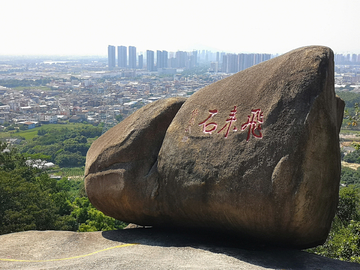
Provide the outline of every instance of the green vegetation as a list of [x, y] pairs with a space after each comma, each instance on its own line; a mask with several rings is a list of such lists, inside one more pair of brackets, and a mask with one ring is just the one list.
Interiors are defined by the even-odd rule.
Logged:
[[119, 122], [121, 122], [124, 118], [125, 117], [121, 114], [119, 114], [114, 118]]
[[24, 155], [16, 151], [16, 149], [7, 150], [5, 143], [0, 143], [0, 234], [30, 230], [63, 230], [82, 231], [111, 230], [123, 228], [126, 224], [106, 216], [91, 205], [85, 194], [83, 181], [69, 181], [66, 177], [58, 181], [50, 178], [46, 172], [26, 165], [26, 159]]
[[51, 173], [52, 175], [59, 176], [74, 180], [83, 180], [84, 176], [84, 166], [80, 167], [66, 168], [57, 168], [49, 170], [48, 173]]
[[25, 141], [30, 141], [38, 135], [43, 135], [49, 131], [61, 130], [65, 127], [70, 130], [74, 130], [79, 129], [86, 127], [93, 127], [93, 125], [81, 123], [56, 124], [48, 124], [37, 127], [33, 129], [28, 130], [30, 129], [22, 130], [16, 129], [14, 125], [9, 125], [10, 124], [6, 123], [3, 125], [6, 126], [6, 130], [1, 132], [0, 133], [0, 139], [9, 138], [14, 138], [18, 137], [27, 140]]
[[352, 185], [357, 188], [360, 188], [360, 167], [356, 170], [344, 166], [342, 167], [341, 176], [341, 184], [348, 186]]
[[339, 199], [339, 203], [337, 213], [333, 221], [331, 230], [325, 243], [321, 246], [308, 250], [308, 251], [327, 257], [347, 261], [360, 263], [360, 193], [359, 189], [352, 186], [347, 187], [340, 188]]
[[[10, 132], [11, 137], [17, 137], [23, 140], [18, 150], [14, 148], [4, 151], [7, 147], [5, 143], [0, 143], [0, 234], [29, 230], [63, 230], [82, 231], [111, 230], [123, 228], [126, 224], [104, 215], [104, 214], [93, 207], [86, 196], [83, 181], [85, 157], [88, 149], [93, 141], [102, 134], [103, 126], [95, 127], [91, 125], [79, 124], [49, 124], [29, 130], [14, 130]], [[58, 165], [48, 171], [27, 166], [25, 162], [29, 160], [44, 160], [53, 162]], [[63, 177], [59, 180], [50, 178], [49, 174]]]
[[358, 135], [359, 137], [359, 141], [360, 139], [360, 132], [359, 130], [345, 129], [341, 129], [340, 132], [340, 134], [345, 134]]
[[359, 111], [358, 105], [360, 102], [360, 93], [356, 93], [345, 91], [335, 93], [344, 100], [346, 105], [343, 123], [343, 128], [348, 128], [357, 129], [357, 124], [360, 116]]
[[[52, 129], [46, 126], [52, 126], [49, 125], [36, 129], [36, 135], [31, 140], [27, 139], [27, 143], [20, 147], [22, 153], [30, 154], [42, 154], [50, 157], [47, 160], [56, 164], [60, 167], [80, 167], [85, 165], [86, 154], [90, 146], [89, 138], [96, 138], [102, 134], [103, 128], [101, 127], [96, 127], [89, 125], [65, 125], [67, 126], [61, 125], [60, 129], [58, 125]], [[25, 133], [27, 132], [22, 133], [18, 133], [24, 135], [30, 134], [34, 136], [33, 132]]]
[[356, 149], [356, 150], [352, 152], [347, 154], [343, 159], [345, 162], [352, 163], [360, 163], [360, 149]]
[[336, 92], [336, 93], [341, 99], [345, 101], [346, 105], [346, 108], [349, 109], [354, 108], [354, 107], [356, 103], [360, 103], [360, 94], [358, 93], [351, 92], [347, 91], [338, 91], [340, 92]]
[[183, 76], [201, 75], [203, 75], [208, 72], [208, 66], [204, 65], [196, 67], [195, 67], [191, 69], [186, 69], [180, 74]]
[[21, 80], [14, 79], [8, 80], [0, 80], [0, 85], [10, 88], [24, 87], [26, 89], [30, 86], [47, 86], [45, 85], [49, 83], [53, 80], [50, 78], [46, 78], [42, 79], [34, 80], [29, 80], [25, 79]]
[[[323, 245], [310, 249], [307, 251], [331, 258], [347, 261], [360, 263], [360, 167], [356, 170], [343, 166], [341, 173], [341, 185], [339, 193], [339, 202], [336, 214], [328, 237], [326, 241]], [[339, 92], [338, 94], [346, 103], [345, 119], [342, 126], [347, 128], [341, 133], [355, 134], [359, 132], [350, 130], [356, 128], [359, 120], [360, 111], [357, 103], [360, 102], [360, 94], [345, 92]], [[360, 163], [360, 149], [359, 144], [355, 143], [355, 151], [342, 157], [344, 161], [350, 163]]]

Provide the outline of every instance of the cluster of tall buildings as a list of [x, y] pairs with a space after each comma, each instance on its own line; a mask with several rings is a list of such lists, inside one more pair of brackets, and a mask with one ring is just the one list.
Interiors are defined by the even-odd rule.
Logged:
[[342, 65], [360, 64], [360, 54], [335, 54], [335, 60], [334, 58], [336, 64]]
[[[236, 54], [220, 52], [200, 51], [185, 52], [185, 51], [170, 52], [163, 50], [151, 51], [153, 50], [148, 50], [144, 53], [137, 54], [136, 47], [132, 46], [118, 46], [116, 51], [116, 46], [108, 45], [108, 63], [109, 69], [119, 68], [140, 69], [145, 69], [149, 71], [165, 71], [169, 69], [173, 69], [192, 68], [198, 66], [198, 63], [210, 63], [210, 71], [216, 72], [235, 73], [264, 61], [271, 59], [273, 56], [270, 54]], [[335, 54], [335, 63], [339, 65], [349, 65], [360, 64], [360, 54]]]
[[175, 53], [170, 53], [164, 50], [163, 51], [157, 50], [155, 59], [155, 52], [151, 50], [147, 50], [145, 55], [146, 61], [144, 64], [144, 54], [136, 54], [136, 47], [132, 46], [127, 47], [125, 46], [118, 46], [116, 55], [116, 47], [109, 44], [108, 49], [108, 65], [110, 70], [116, 67], [116, 66], [120, 68], [139, 69], [143, 69], [145, 68], [149, 71], [155, 71], [160, 69], [175, 68], [191, 68], [197, 66], [197, 51], [189, 52], [179, 51]]
[[117, 65], [116, 62], [116, 46], [108, 45], [108, 63], [110, 70], [116, 67], [120, 68], [141, 69], [145, 69], [149, 71], [162, 71], [167, 69], [182, 68], [191, 68], [196, 67], [201, 60], [211, 64], [210, 70], [216, 72], [235, 73], [242, 70], [264, 61], [268, 60], [272, 57], [271, 54], [227, 54], [223, 52], [218, 52], [214, 53], [209, 51], [191, 51], [193, 52], [178, 51], [174, 53], [163, 50], [151, 51], [153, 50], [147, 50], [145, 55], [141, 54], [137, 55], [136, 51], [136, 47], [132, 46], [117, 46]]
[[[117, 49], [117, 56], [118, 54], [117, 62], [117, 66], [123, 68], [130, 68], [134, 69], [138, 68], [142, 68], [142, 65], [141, 67], [137, 67], [137, 59], [136, 61], [137, 56], [136, 51], [136, 47], [130, 45], [127, 51], [127, 47], [123, 46], [118, 46]], [[116, 50], [115, 46], [109, 45], [108, 48], [108, 64], [110, 70], [116, 66], [116, 54], [115, 50]]]
[[271, 54], [223, 54], [222, 57], [222, 62], [221, 71], [225, 73], [235, 73], [243, 70], [252, 66], [260, 63], [267, 60], [271, 59]]

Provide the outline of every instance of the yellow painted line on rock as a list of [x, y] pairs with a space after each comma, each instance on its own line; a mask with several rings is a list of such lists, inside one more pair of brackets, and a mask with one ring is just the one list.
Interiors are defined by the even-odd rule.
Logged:
[[55, 259], [41, 260], [24, 260], [12, 259], [8, 259], [0, 258], [0, 261], [20, 262], [47, 262], [58, 261], [69, 260], [86, 257], [89, 256], [102, 252], [113, 249], [117, 248], [126, 247], [130, 246], [137, 245], [137, 243], [134, 243], [130, 244], [125, 244], [107, 248], [105, 249], [99, 250], [88, 254], [82, 255], [66, 258]]

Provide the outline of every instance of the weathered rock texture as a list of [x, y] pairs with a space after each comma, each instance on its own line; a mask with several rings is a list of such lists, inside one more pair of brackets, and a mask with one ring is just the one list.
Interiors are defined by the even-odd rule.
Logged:
[[122, 220], [129, 221], [135, 220], [147, 223], [147, 209], [153, 203], [158, 187], [157, 179], [154, 180], [150, 172], [153, 166], [156, 169], [157, 156], [167, 129], [170, 123], [185, 100], [181, 98], [170, 98], [172, 99], [160, 100], [140, 109], [108, 131], [93, 143], [88, 152], [86, 160], [85, 177], [85, 186], [87, 194], [93, 205], [108, 215]]
[[[340, 174], [340, 155], [338, 135], [345, 103], [335, 96], [334, 87], [333, 53], [328, 47], [314, 47], [301, 48], [252, 67], [206, 87], [193, 94], [182, 106], [178, 112], [180, 102], [166, 100], [144, 107], [98, 139], [89, 150], [86, 166], [86, 189], [91, 202], [103, 212], [118, 219], [144, 225], [160, 225], [210, 228], [229, 231], [265, 242], [303, 248], [317, 245], [325, 242], [337, 205]], [[166, 110], [173, 110], [171, 116], [167, 111], [158, 114], [168, 118], [165, 122], [155, 121], [145, 112], [149, 110]], [[134, 124], [139, 131], [137, 135], [131, 131]], [[156, 135], [161, 122], [163, 131]], [[148, 140], [157, 142], [147, 146]]]

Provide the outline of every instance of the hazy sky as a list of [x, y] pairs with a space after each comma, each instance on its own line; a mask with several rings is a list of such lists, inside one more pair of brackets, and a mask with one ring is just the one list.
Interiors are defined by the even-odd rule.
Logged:
[[337, 53], [360, 53], [360, 0], [304, 0], [300, 1], [284, 0], [228, 0], [214, 1], [180, 0], [176, 1], [170, 0], [89, 1], [77, 0], [0, 0], [0, 55], [32, 55], [36, 54], [59, 55], [107, 55], [107, 45], [136, 46], [138, 52], [148, 49], [174, 51], [180, 50], [207, 49], [237, 53], [281, 53], [307, 45], [325, 45], [330, 47]]

